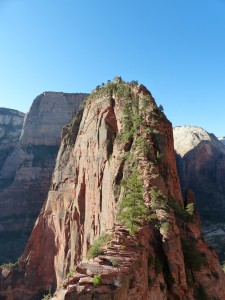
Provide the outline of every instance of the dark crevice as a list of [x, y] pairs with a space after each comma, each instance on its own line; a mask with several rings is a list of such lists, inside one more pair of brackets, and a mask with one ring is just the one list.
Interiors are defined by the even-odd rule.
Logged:
[[83, 178], [82, 184], [81, 184], [79, 193], [78, 198], [78, 203], [80, 219], [80, 225], [83, 225], [85, 220], [85, 196], [86, 190], [85, 179], [85, 175], [84, 173]]
[[102, 187], [100, 187], [100, 212], [102, 212]]
[[116, 185], [120, 185], [120, 183], [123, 177], [123, 172], [125, 161], [125, 160], [124, 158], [121, 162], [121, 163], [118, 170], [117, 174], [115, 178], [115, 183]]
[[121, 162], [121, 163], [117, 172], [117, 174], [114, 181], [114, 191], [115, 201], [117, 202], [119, 198], [121, 187], [121, 181], [123, 178], [123, 172], [125, 163], [125, 159], [124, 158]]

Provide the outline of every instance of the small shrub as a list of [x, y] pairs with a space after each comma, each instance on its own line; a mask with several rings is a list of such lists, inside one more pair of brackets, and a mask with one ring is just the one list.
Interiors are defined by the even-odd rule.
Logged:
[[118, 260], [114, 258], [112, 258], [111, 257], [110, 262], [112, 265], [113, 266], [115, 267], [119, 265]]
[[169, 222], [163, 222], [160, 227], [161, 230], [164, 231], [164, 232], [166, 235], [169, 229]]
[[16, 266], [16, 264], [11, 262], [7, 262], [9, 263], [5, 263], [0, 266], [3, 268], [5, 268], [9, 270], [13, 270]]
[[221, 266], [221, 267], [225, 274], [225, 260], [222, 265]]
[[161, 161], [163, 156], [163, 153], [160, 153], [157, 149], [156, 156], [156, 162], [158, 165]]
[[125, 250], [126, 248], [126, 246], [124, 245], [120, 245], [119, 249], [121, 250]]
[[67, 274], [66, 277], [68, 280], [76, 271], [76, 266], [73, 266]]
[[44, 294], [43, 298], [40, 300], [47, 300], [51, 299], [53, 295], [52, 295], [51, 291], [51, 287], [50, 286], [48, 293], [49, 294]]
[[87, 254], [87, 258], [90, 259], [94, 259], [92, 258], [99, 256], [97, 255], [102, 255], [104, 252], [102, 248], [105, 245], [111, 240], [111, 235], [106, 233], [101, 234], [98, 238], [89, 249]]
[[193, 216], [195, 208], [193, 203], [189, 203], [189, 205], [188, 203], [185, 209], [187, 213], [191, 216]]
[[167, 209], [167, 200], [166, 196], [161, 193], [161, 191], [159, 191], [155, 188], [157, 187], [152, 187], [150, 191], [151, 201], [151, 207], [154, 213], [156, 210], [157, 209]]
[[194, 206], [190, 205], [187, 205], [188, 209], [183, 209], [179, 204], [178, 200], [171, 198], [169, 198], [168, 201], [168, 205], [173, 209], [176, 216], [184, 221], [191, 221], [193, 220], [193, 216], [192, 209], [193, 207], [193, 213], [194, 211]]
[[134, 86], [138, 85], [138, 81], [137, 80], [133, 80], [129, 83], [133, 86]]
[[102, 282], [101, 276], [99, 275], [94, 275], [93, 282], [94, 287], [95, 287], [101, 284]]
[[41, 300], [47, 300], [51, 299], [52, 295], [50, 294], [45, 294]]
[[160, 104], [159, 107], [158, 107], [161, 112], [165, 111], [164, 110], [163, 106]]

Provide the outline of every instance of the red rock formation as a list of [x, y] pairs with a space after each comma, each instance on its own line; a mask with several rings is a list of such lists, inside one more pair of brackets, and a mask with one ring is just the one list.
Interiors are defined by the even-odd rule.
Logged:
[[[150, 93], [142, 85], [126, 84], [117, 77], [116, 81], [94, 91], [89, 97], [86, 103], [79, 129], [78, 130], [80, 115], [64, 129], [62, 145], [59, 152], [47, 201], [36, 223], [20, 264], [21, 272], [16, 276], [15, 270], [6, 275], [6, 267], [1, 269], [1, 295], [7, 299], [41, 299], [40, 293], [48, 292], [49, 288], [57, 289], [54, 299], [107, 299], [129, 300], [140, 299], [200, 299], [207, 294], [210, 298], [225, 299], [225, 276], [219, 265], [215, 252], [210, 249], [202, 238], [197, 215], [194, 211], [193, 198], [189, 192], [186, 200], [187, 210], [184, 209], [175, 162], [171, 124], [157, 107]], [[136, 179], [144, 186], [143, 200], [148, 208], [147, 219], [133, 219], [139, 226], [136, 236], [131, 236], [127, 230], [115, 220], [127, 193], [133, 186], [128, 186], [130, 177], [138, 172], [142, 175]], [[92, 260], [87, 260], [87, 250], [104, 231], [110, 233], [110, 242], [104, 244], [100, 255]], [[101, 275], [101, 282], [95, 288], [92, 283], [94, 275]], [[77, 271], [65, 281], [66, 275], [77, 264]], [[136, 197], [140, 197], [139, 191]]]

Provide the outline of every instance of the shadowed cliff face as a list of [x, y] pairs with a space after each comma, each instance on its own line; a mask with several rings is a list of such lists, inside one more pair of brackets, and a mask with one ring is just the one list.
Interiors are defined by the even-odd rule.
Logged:
[[[204, 233], [206, 238], [209, 242], [216, 250], [222, 262], [225, 260], [225, 249], [224, 244], [225, 240], [224, 235], [225, 237], [225, 146], [213, 135], [198, 127], [186, 126], [182, 126], [174, 129], [175, 145], [175, 149], [178, 155], [177, 157], [178, 167], [183, 193], [187, 188], [191, 188], [195, 192], [197, 206], [200, 213]], [[183, 145], [188, 143], [191, 145], [187, 150]], [[194, 143], [194, 139], [198, 139], [198, 143]]]
[[[86, 95], [84, 94], [69, 94], [48, 92], [42, 94], [35, 99], [29, 112], [24, 119], [23, 127], [21, 132], [23, 116], [25, 116], [21, 113], [7, 121], [5, 116], [1, 117], [8, 127], [15, 123], [17, 131], [15, 137], [15, 131], [13, 126], [13, 134], [7, 130], [7, 136], [13, 136], [9, 142], [10, 151], [8, 151], [0, 168], [0, 262], [15, 261], [22, 253], [32, 229], [35, 221], [46, 198], [55, 164], [55, 161], [60, 144], [61, 130], [75, 115], [81, 102]], [[0, 145], [1, 149], [5, 144], [3, 141]]]
[[[194, 206], [194, 194], [189, 190], [186, 195], [184, 209], [175, 161], [172, 129], [171, 124], [157, 107], [150, 93], [144, 86], [135, 83], [127, 84], [118, 78], [114, 82], [97, 89], [88, 97], [84, 110], [63, 130], [63, 140], [59, 151], [47, 201], [38, 218], [21, 260], [10, 272], [6, 266], [1, 268], [1, 296], [7, 299], [38, 299], [51, 288], [58, 289], [53, 299], [130, 299], [203, 299], [207, 296], [222, 300], [225, 296], [224, 286], [225, 276], [221, 269], [215, 252], [211, 250], [201, 237], [200, 222]], [[98, 237], [102, 240], [104, 231], [108, 233], [108, 238], [95, 259], [87, 259], [88, 250]], [[93, 286], [94, 275], [101, 275], [100, 285]], [[76, 265], [77, 269], [71, 277], [65, 280], [67, 273]]]

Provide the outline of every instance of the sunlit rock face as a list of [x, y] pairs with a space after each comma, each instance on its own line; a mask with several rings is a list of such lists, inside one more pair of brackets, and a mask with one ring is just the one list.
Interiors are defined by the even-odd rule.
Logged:
[[[188, 190], [183, 201], [178, 177], [174, 150], [172, 126], [164, 114], [157, 106], [151, 94], [144, 86], [135, 82], [127, 83], [116, 77], [114, 82], [96, 88], [86, 101], [84, 109], [63, 129], [61, 146], [57, 158], [47, 199], [36, 222], [27, 246], [19, 263], [10, 270], [5, 265], [0, 270], [1, 296], [8, 300], [22, 300], [40, 299], [51, 290], [56, 292], [53, 299], [67, 300], [74, 299], [126, 300], [205, 299], [201, 296], [212, 298], [225, 299], [225, 277], [215, 253], [202, 238], [199, 217], [195, 208], [195, 198], [192, 191]], [[109, 239], [102, 247], [100, 252], [92, 259], [87, 255], [89, 247], [105, 233], [109, 234]], [[92, 284], [96, 274], [102, 279], [97, 285]], [[121, 210], [129, 217], [125, 220], [119, 218]], [[135, 224], [136, 232], [131, 230]]]
[[[21, 255], [33, 227], [34, 223], [47, 196], [56, 157], [60, 144], [62, 128], [73, 118], [77, 111], [86, 94], [67, 94], [61, 93], [47, 92], [38, 96], [34, 101], [27, 115], [11, 110], [0, 109], [0, 122], [1, 126], [0, 133], [1, 138], [0, 149], [0, 252], [0, 262], [10, 261], [14, 261]], [[2, 149], [7, 149], [2, 156]]]
[[0, 170], [6, 158], [15, 146], [15, 145], [18, 141], [21, 134], [22, 127], [25, 115], [24, 113], [11, 109], [4, 108], [0, 108]]
[[181, 182], [181, 186], [184, 194], [186, 189], [191, 188], [194, 192], [196, 196], [197, 207], [200, 213], [204, 233], [206, 238], [209, 242], [216, 250], [222, 262], [225, 260], [225, 185], [225, 145], [222, 143], [223, 139], [217, 139], [214, 135], [207, 132], [202, 128], [191, 126], [174, 127], [174, 142], [177, 155], [178, 168]]

